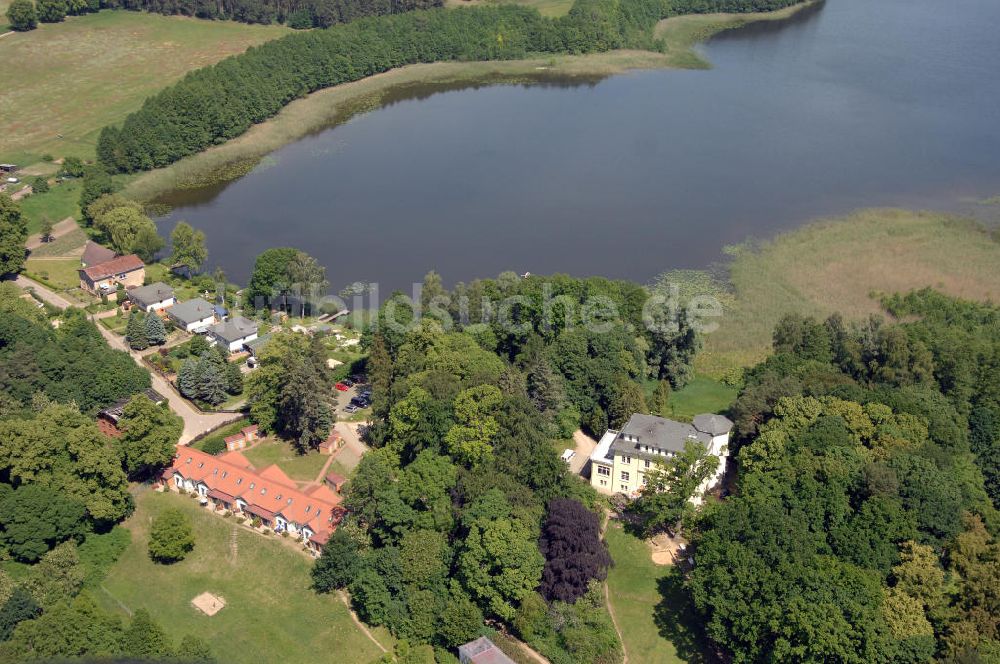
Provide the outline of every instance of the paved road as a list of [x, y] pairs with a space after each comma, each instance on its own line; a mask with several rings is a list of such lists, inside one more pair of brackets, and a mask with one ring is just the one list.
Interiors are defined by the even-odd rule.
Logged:
[[[187, 444], [198, 435], [239, 418], [237, 414], [221, 413], [203, 413], [194, 408], [190, 403], [183, 399], [170, 383], [160, 375], [150, 371], [153, 389], [167, 398], [170, 408], [184, 420], [184, 429], [179, 444]], [[39, 298], [57, 308], [64, 309], [77, 305], [38, 283], [19, 275], [14, 282], [23, 289], [31, 288]], [[113, 333], [101, 324], [97, 323], [97, 328], [111, 347], [129, 353], [136, 363], [146, 368], [139, 353], [129, 349], [122, 338]], [[91, 320], [96, 321], [97, 316], [90, 316]]]
[[577, 430], [573, 435], [576, 455], [571, 460], [569, 466], [572, 473], [581, 475], [585, 477], [589, 477], [589, 470], [587, 467], [590, 457], [593, 453], [597, 445], [597, 441], [587, 435], [581, 430]]

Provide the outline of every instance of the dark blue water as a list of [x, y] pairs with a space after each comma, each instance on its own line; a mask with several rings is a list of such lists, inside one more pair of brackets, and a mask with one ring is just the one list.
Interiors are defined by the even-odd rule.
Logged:
[[382, 293], [407, 286], [434, 268], [450, 283], [509, 270], [628, 278], [646, 282], [665, 269], [701, 267], [722, 258], [721, 247], [753, 237], [765, 237], [815, 218], [872, 206], [954, 209], [964, 200], [1000, 195], [1000, 2], [989, 0], [830, 0], [786, 22], [755, 25], [714, 38], [702, 51], [715, 67], [708, 71], [641, 71], [580, 85], [509, 85], [439, 92], [426, 85], [399, 93], [404, 99], [275, 151], [273, 163], [221, 188], [173, 196], [174, 210], [161, 221], [165, 232], [181, 218], [207, 231], [211, 263], [244, 282], [259, 251], [272, 246], [293, 245], [322, 259], [334, 288], [355, 281], [379, 281]]

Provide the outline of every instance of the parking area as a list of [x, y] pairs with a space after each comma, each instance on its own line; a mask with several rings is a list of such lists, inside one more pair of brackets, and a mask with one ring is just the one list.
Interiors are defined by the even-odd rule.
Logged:
[[364, 376], [353, 376], [337, 383], [335, 389], [337, 400], [336, 413], [338, 418], [351, 419], [359, 419], [367, 415], [371, 406], [371, 388]]

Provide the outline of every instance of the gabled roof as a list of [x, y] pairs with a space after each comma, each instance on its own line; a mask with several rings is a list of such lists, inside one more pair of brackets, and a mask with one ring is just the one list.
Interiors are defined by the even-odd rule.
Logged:
[[260, 476], [289, 487], [295, 487], [296, 483], [278, 466], [273, 464], [260, 471]]
[[206, 320], [215, 316], [214, 307], [202, 298], [194, 298], [194, 299], [176, 304], [168, 310], [168, 316], [186, 325]]
[[82, 269], [81, 272], [87, 276], [91, 281], [96, 281], [119, 274], [126, 273], [145, 268], [144, 262], [134, 254], [117, 257], [105, 262]]
[[229, 463], [248, 469], [253, 470], [254, 468], [253, 464], [238, 450], [234, 450], [222, 454], [219, 458]]
[[174, 298], [174, 292], [173, 288], [162, 282], [156, 282], [149, 285], [130, 289], [127, 294], [130, 300], [141, 307], [148, 307], [166, 300]]
[[234, 316], [225, 322], [215, 325], [210, 328], [212, 334], [229, 343], [237, 341], [246, 337], [257, 333], [258, 327], [256, 323], [241, 316]]
[[115, 258], [117, 254], [112, 250], [97, 243], [92, 241], [87, 241], [81, 260], [83, 267], [96, 266], [109, 261]]
[[342, 498], [332, 493], [314, 492], [310, 494], [300, 491], [294, 483], [287, 485], [281, 480], [284, 473], [276, 473], [269, 468], [264, 472], [259, 472], [233, 461], [246, 458], [233, 452], [217, 457], [190, 447], [181, 447], [172, 465], [172, 471], [187, 479], [205, 484], [211, 490], [219, 491], [242, 500], [257, 513], [279, 514], [300, 526], [308, 526], [313, 533], [332, 532], [343, 516], [344, 510], [340, 505]]
[[473, 641], [460, 646], [458, 650], [461, 659], [472, 664], [514, 664], [514, 662], [487, 637], [481, 637]]

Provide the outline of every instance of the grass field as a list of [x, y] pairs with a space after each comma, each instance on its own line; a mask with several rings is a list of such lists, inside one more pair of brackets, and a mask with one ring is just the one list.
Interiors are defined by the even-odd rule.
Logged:
[[748, 366], [767, 356], [774, 324], [786, 313], [795, 312], [822, 317], [838, 311], [850, 318], [858, 319], [880, 310], [874, 295], [930, 287], [955, 296], [980, 300], [1000, 301], [1000, 243], [994, 235], [974, 222], [936, 213], [878, 209], [861, 211], [845, 218], [818, 222], [781, 235], [762, 246], [733, 248], [729, 276], [735, 295], [727, 305], [718, 330], [706, 336], [705, 350], [697, 357], [696, 366], [701, 374], [718, 375], [735, 366]]
[[[101, 595], [108, 609], [121, 610], [119, 602], [133, 611], [144, 607], [177, 641], [184, 634], [196, 634], [210, 643], [220, 664], [241, 664], [247, 662], [337, 661], [346, 664], [370, 662], [382, 653], [353, 623], [345, 606], [335, 596], [314, 594], [309, 588], [310, 560], [277, 538], [261, 536], [200, 508], [192, 498], [146, 490], [137, 495], [137, 510], [124, 524], [132, 533], [132, 544], [108, 573]], [[196, 546], [184, 561], [168, 566], [153, 564], [146, 553], [150, 520], [167, 508], [179, 508], [193, 519]], [[221, 596], [227, 606], [210, 618], [191, 607], [191, 599], [205, 591]], [[381, 629], [375, 635], [388, 647], [391, 641]]]
[[296, 452], [289, 443], [271, 439], [267, 439], [262, 443], [243, 451], [244, 456], [259, 470], [276, 463], [288, 476], [297, 481], [311, 481], [315, 479], [329, 457], [318, 452], [313, 452], [303, 455]]
[[736, 397], [737, 393], [736, 389], [706, 376], [696, 376], [691, 382], [682, 389], [671, 393], [669, 403], [672, 418], [684, 421], [690, 421], [696, 415], [704, 413], [718, 413], [726, 410]]
[[147, 96], [180, 78], [185, 72], [208, 65], [248, 47], [287, 33], [287, 28], [164, 16], [128, 11], [107, 11], [70, 18], [59, 24], [43, 24], [34, 31], [13, 34], [0, 39], [0, 91], [0, 160], [30, 165], [43, 153], [92, 157], [98, 132], [104, 125], [121, 121], [126, 114], [138, 108]]
[[68, 180], [51, 187], [49, 192], [41, 194], [33, 194], [21, 200], [19, 204], [23, 214], [28, 221], [29, 233], [33, 234], [39, 232], [44, 219], [48, 219], [54, 225], [68, 217], [80, 218], [79, 201], [82, 184], [82, 180]]
[[78, 288], [80, 284], [80, 278], [78, 272], [81, 261], [77, 258], [54, 258], [50, 259], [44, 258], [29, 258], [26, 262], [24, 271], [27, 276], [40, 282], [47, 286], [60, 291]]
[[607, 529], [606, 538], [614, 564], [608, 575], [608, 592], [617, 623], [621, 631], [629, 662], [648, 664], [675, 664], [681, 662], [703, 662], [699, 641], [693, 630], [694, 610], [681, 591], [681, 576], [673, 567], [656, 565], [652, 562], [650, 546], [644, 541], [626, 533], [618, 522], [612, 522]]

